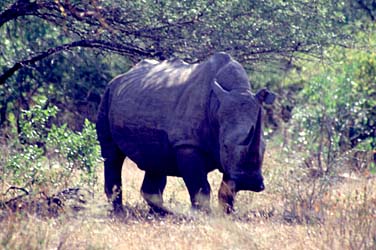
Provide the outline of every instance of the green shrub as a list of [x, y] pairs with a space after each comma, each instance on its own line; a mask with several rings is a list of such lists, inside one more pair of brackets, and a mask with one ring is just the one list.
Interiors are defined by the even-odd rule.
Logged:
[[[374, 149], [376, 144], [376, 69], [376, 54], [354, 53], [341, 58], [338, 63], [331, 67], [326, 67], [323, 73], [317, 75], [308, 80], [299, 96], [300, 103], [294, 110], [289, 133], [291, 137], [289, 148], [295, 150], [287, 150], [292, 153], [300, 151], [300, 160], [303, 166], [317, 169], [322, 173], [329, 173], [333, 171], [335, 166], [339, 166], [343, 156], [350, 157], [348, 151], [368, 144], [368, 150]], [[368, 161], [367, 168], [371, 168], [372, 162]]]
[[361, 172], [365, 175], [375, 174], [375, 163], [372, 155], [375, 151], [376, 141], [376, 53], [356, 53], [345, 54], [334, 64], [325, 66], [322, 71], [307, 80], [307, 82], [297, 98], [298, 103], [293, 111], [293, 115], [288, 128], [288, 141], [284, 148], [284, 152], [281, 158], [285, 160], [286, 167], [279, 190], [282, 196], [284, 205], [284, 218], [291, 222], [321, 222], [325, 220], [327, 205], [324, 198], [333, 186], [341, 180], [341, 172], [356, 171]]
[[66, 124], [59, 127], [53, 124], [46, 140], [46, 147], [50, 150], [54, 150], [54, 152], [61, 161], [65, 163], [65, 168], [70, 171], [76, 170], [80, 170], [81, 174], [81, 179], [89, 184], [94, 185], [97, 179], [96, 172], [97, 163], [100, 156], [99, 146], [97, 140], [95, 126], [89, 120], [85, 120], [84, 126], [81, 132], [75, 132], [67, 128]]
[[55, 117], [58, 113], [58, 107], [46, 105], [46, 100], [41, 98], [36, 105], [29, 110], [23, 111], [19, 121], [19, 134], [15, 136], [7, 142], [9, 152], [6, 156], [4, 174], [8, 185], [13, 185], [28, 189], [29, 191], [37, 189], [43, 186], [59, 186], [94, 185], [97, 179], [96, 170], [100, 156], [98, 144], [96, 138], [95, 125], [86, 120], [82, 132], [76, 132], [69, 129], [66, 124], [61, 126], [51, 125], [51, 119]]

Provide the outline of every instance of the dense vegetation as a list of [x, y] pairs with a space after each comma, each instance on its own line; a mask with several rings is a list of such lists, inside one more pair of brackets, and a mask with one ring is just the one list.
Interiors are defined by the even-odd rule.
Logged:
[[[191, 62], [205, 59], [215, 51], [227, 51], [249, 69], [258, 72], [260, 67], [267, 65], [267, 72], [274, 71], [278, 68], [288, 70], [296, 66], [296, 60], [307, 54], [316, 58], [325, 58], [325, 48], [332, 45], [344, 47], [361, 46], [353, 40], [354, 30], [365, 29], [361, 17], [368, 13], [361, 5], [349, 2], [325, 1], [295, 1], [291, 3], [283, 1], [255, 1], [248, 3], [241, 1], [104, 1], [31, 1], [27, 0], [11, 1], [6, 0], [0, 7], [0, 22], [2, 42], [1, 73], [0, 77], [1, 99], [0, 110], [1, 124], [9, 122], [11, 112], [18, 119], [21, 109], [29, 109], [34, 96], [41, 95], [48, 96], [50, 102], [76, 116], [82, 116], [94, 119], [94, 114], [106, 82], [117, 73], [124, 72], [133, 63], [145, 57], [149, 58], [164, 59], [176, 56]], [[367, 8], [373, 8], [371, 3], [364, 2]], [[257, 81], [257, 85], [264, 83]], [[369, 15], [373, 17], [372, 10]], [[79, 121], [83, 123], [83, 117]]]
[[[234, 1], [114, 0], [82, 0], [2, 0], [0, 5], [0, 146], [2, 153], [0, 160], [0, 223], [5, 224], [0, 234], [0, 245], [6, 248], [24, 248], [7, 236], [22, 237], [12, 225], [14, 213], [25, 211], [49, 217], [67, 214], [68, 205], [76, 212], [84, 208], [90, 198], [103, 191], [98, 174], [100, 155], [93, 123], [101, 96], [108, 81], [116, 75], [124, 72], [142, 58], [164, 59], [178, 57], [192, 63], [202, 61], [216, 51], [226, 51], [247, 68], [253, 88], [267, 86], [279, 95], [276, 105], [267, 108], [266, 134], [269, 141], [265, 175], [270, 185], [264, 202], [252, 196], [240, 198], [240, 202], [254, 204], [241, 209], [235, 218], [248, 222], [248, 216], [255, 213], [268, 219], [273, 216], [284, 223], [312, 225], [311, 234], [319, 238], [324, 234], [329, 236], [319, 248], [373, 249], [376, 245], [376, 195], [375, 191], [376, 159], [376, 2], [372, 0], [318, 1], [288, 1], [280, 0]], [[133, 204], [130, 214], [141, 221], [151, 219], [145, 214], [146, 208]], [[343, 184], [344, 175], [356, 175], [358, 187]], [[35, 236], [35, 248], [52, 248], [50, 243], [40, 243], [39, 236]], [[180, 198], [173, 193], [169, 199], [176, 203]], [[172, 218], [172, 225], [180, 223], [178, 218]], [[261, 246], [254, 240], [254, 246]]]

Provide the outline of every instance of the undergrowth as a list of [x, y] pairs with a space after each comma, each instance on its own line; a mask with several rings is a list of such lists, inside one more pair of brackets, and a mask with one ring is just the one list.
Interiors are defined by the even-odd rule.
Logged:
[[306, 150], [294, 151], [290, 144], [281, 146], [278, 135], [271, 141], [265, 155], [264, 172], [267, 188], [264, 193], [241, 192], [237, 197], [235, 214], [228, 216], [218, 211], [216, 193], [221, 179], [218, 172], [211, 173], [209, 178], [213, 189], [212, 206], [214, 211], [210, 214], [191, 213], [189, 209], [189, 197], [182, 179], [169, 178], [164, 199], [176, 214], [162, 218], [148, 213], [148, 208], [139, 194], [139, 186], [142, 181], [142, 173], [131, 162], [126, 162], [124, 183], [126, 212], [125, 218], [113, 218], [109, 212], [109, 206], [103, 193], [103, 178], [99, 161], [99, 150], [93, 124], [87, 121], [81, 132], [70, 130], [66, 125], [58, 126], [48, 123], [59, 111], [54, 107], [46, 107], [42, 104], [23, 114], [19, 132], [3, 138], [2, 151], [4, 156], [1, 160], [0, 243], [1, 249], [161, 249], [248, 249], [372, 249], [376, 249], [376, 182], [372, 152], [360, 144], [357, 148], [333, 154], [326, 150], [326, 155], [337, 155], [333, 158], [314, 153], [314, 157], [309, 158], [309, 145], [317, 151], [317, 143], [322, 143], [321, 148], [333, 150], [338, 148], [329, 148], [326, 140], [314, 140], [303, 144]]
[[15, 128], [2, 137], [2, 150], [3, 156], [0, 162], [1, 166], [1, 195], [0, 206], [14, 211], [26, 210], [44, 214], [49, 213], [55, 215], [61, 210], [63, 201], [69, 198], [76, 200], [79, 204], [83, 202], [79, 198], [84, 192], [86, 196], [95, 191], [97, 180], [97, 169], [99, 161], [99, 146], [96, 139], [95, 125], [86, 120], [82, 131], [71, 131], [66, 124], [59, 126], [51, 124], [51, 120], [58, 115], [58, 108], [54, 106], [48, 106], [46, 99], [42, 99], [29, 110], [25, 110], [20, 117], [16, 132]]

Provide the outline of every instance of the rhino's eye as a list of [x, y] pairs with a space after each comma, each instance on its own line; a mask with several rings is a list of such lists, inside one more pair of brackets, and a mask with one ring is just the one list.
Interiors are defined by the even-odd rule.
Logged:
[[244, 145], [245, 146], [250, 144], [253, 138], [254, 134], [254, 127], [252, 127], [247, 135], [247, 136], [240, 144], [240, 145]]

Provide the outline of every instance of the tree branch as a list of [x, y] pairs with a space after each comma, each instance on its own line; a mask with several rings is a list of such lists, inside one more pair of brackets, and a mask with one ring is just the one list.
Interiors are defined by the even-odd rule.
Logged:
[[372, 12], [372, 11], [366, 4], [363, 0], [358, 0], [356, 1], [359, 5], [369, 16], [372, 21], [375, 21], [375, 17]]
[[19, 0], [13, 4], [8, 8], [0, 14], [0, 27], [7, 22], [13, 19], [15, 19], [21, 16], [32, 15], [36, 15], [38, 10], [40, 6], [35, 2], [31, 2], [28, 0]]
[[11, 67], [4, 71], [2, 75], [0, 75], [0, 85], [4, 84], [7, 79], [12, 76], [15, 72], [24, 67], [28, 66], [45, 58], [52, 55], [60, 52], [69, 50], [76, 47], [94, 48], [112, 51], [132, 57], [138, 56], [143, 57], [153, 57], [157, 54], [152, 50], [143, 50], [139, 48], [101, 40], [79, 40], [74, 42], [61, 45], [47, 50], [29, 58], [16, 63]]

